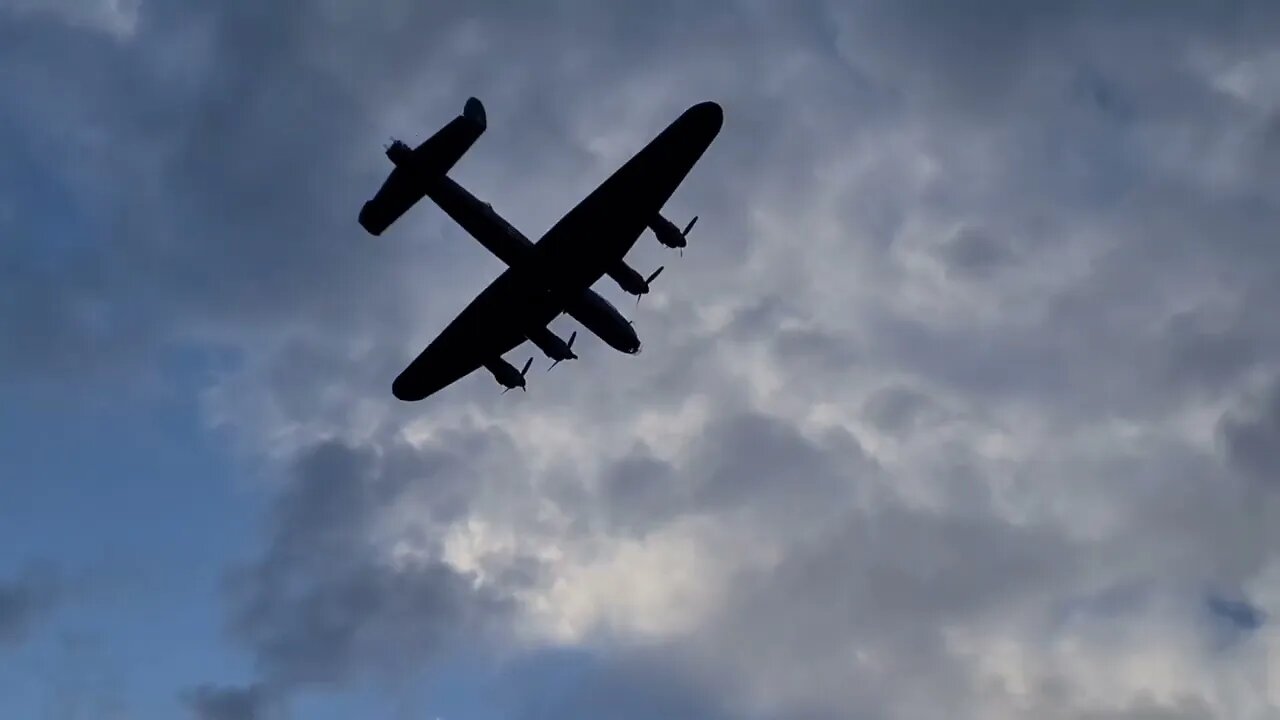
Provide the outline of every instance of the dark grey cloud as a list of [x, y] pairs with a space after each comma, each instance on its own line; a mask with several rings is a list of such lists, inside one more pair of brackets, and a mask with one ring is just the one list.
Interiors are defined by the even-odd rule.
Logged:
[[1244, 631], [1251, 631], [1259, 629], [1266, 621], [1265, 614], [1247, 600], [1243, 599], [1228, 598], [1215, 595], [1211, 595], [1206, 601], [1207, 606], [1214, 617], [1227, 623], [1234, 629]]
[[1280, 381], [1272, 381], [1257, 397], [1249, 398], [1245, 406], [1224, 417], [1221, 423], [1220, 428], [1228, 459], [1235, 467], [1255, 480], [1267, 486], [1274, 486], [1280, 482]]
[[17, 645], [25, 641], [36, 626], [50, 615], [64, 597], [64, 584], [51, 569], [43, 566], [31, 566], [7, 580], [0, 581], [0, 647]]
[[930, 398], [926, 393], [902, 384], [893, 384], [880, 389], [871, 394], [864, 406], [864, 412], [868, 419], [881, 431], [891, 435], [907, 434], [935, 411]]
[[964, 275], [982, 278], [1013, 259], [1008, 243], [994, 235], [991, 231], [975, 227], [965, 227], [952, 236], [941, 248], [940, 253], [949, 270]]
[[851, 487], [869, 483], [879, 472], [852, 436], [837, 430], [816, 442], [804, 437], [795, 427], [779, 418], [752, 411], [717, 417], [700, 430], [693, 446], [674, 464], [655, 457], [649, 449], [639, 448], [604, 470], [599, 498], [601, 515], [584, 518], [583, 524], [605, 523], [609, 527], [643, 535], [682, 516], [711, 515], [744, 515], [748, 522], [778, 523], [787, 528], [807, 524], [820, 525], [848, 510], [847, 504], [832, 504]]
[[659, 717], [677, 717], [701, 720], [734, 720], [747, 716], [737, 715], [720, 703], [720, 698], [710, 692], [690, 668], [676, 666], [659, 651], [621, 652], [584, 672], [559, 692], [548, 692], [545, 687], [523, 688], [518, 668], [508, 682], [510, 687], [517, 688], [511, 714], [522, 720], [550, 720], [554, 718], [607, 716], [625, 720]]
[[268, 720], [275, 715], [271, 714], [274, 702], [268, 689], [260, 684], [242, 687], [203, 685], [186, 693], [184, 700], [194, 720]]

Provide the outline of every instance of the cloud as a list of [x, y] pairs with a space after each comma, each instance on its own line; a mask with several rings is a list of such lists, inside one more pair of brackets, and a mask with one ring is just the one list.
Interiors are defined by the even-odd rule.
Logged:
[[26, 640], [34, 627], [46, 618], [62, 599], [62, 585], [48, 568], [32, 566], [7, 581], [0, 581], [0, 647], [17, 645]]
[[1216, 617], [1224, 621], [1237, 630], [1250, 631], [1259, 629], [1265, 623], [1265, 616], [1262, 612], [1247, 601], [1210, 596], [1207, 601], [1210, 611]]
[[[1277, 331], [1275, 93], [1269, 82], [1276, 10], [1260, 5], [1210, 13], [1191, 8], [1039, 8], [1003, 2], [961, 12], [942, 3], [742, 3], [725, 12], [674, 4], [644, 11], [565, 2], [534, 12], [497, 4], [450, 12], [408, 4], [291, 6], [233, 3], [200, 13], [146, 6], [138, 37], [126, 47], [46, 58], [31, 44], [0, 51], [67, 84], [56, 97], [30, 82], [14, 124], [95, 241], [63, 248], [65, 263], [29, 251], [14, 278], [30, 317], [5, 318], [2, 362], [14, 377], [77, 377], [85, 368], [144, 374], [171, 343], [230, 352], [236, 360], [205, 389], [210, 415], [285, 478], [258, 557], [230, 580], [231, 632], [256, 661], [264, 683], [288, 693], [430, 671], [464, 644], [514, 656], [566, 645], [590, 650], [594, 670], [551, 706], [583, 714], [616, 695], [703, 717], [861, 717], [1053, 718], [1261, 717], [1278, 704], [1268, 621], [1225, 648], [1206, 632], [1205, 595], [1239, 598], [1262, 619], [1276, 616], [1280, 500], [1272, 490]], [[389, 398], [389, 380], [500, 267], [427, 204], [381, 239], [359, 233], [353, 214], [388, 169], [377, 148], [387, 134], [421, 139], [473, 94], [486, 100], [491, 129], [457, 168], [458, 179], [534, 237], [689, 103], [712, 97], [726, 106], [726, 129], [665, 210], [673, 219], [702, 218], [678, 264], [645, 236], [628, 262], [670, 266], [634, 315], [646, 353], [622, 358], [584, 334], [580, 354], [513, 399], [479, 374], [426, 403], [406, 407]], [[44, 237], [81, 236], [21, 195], [10, 225], [28, 250]]]
[[1273, 485], [1280, 480], [1280, 454], [1277, 450], [1277, 445], [1280, 441], [1280, 382], [1273, 382], [1256, 398], [1249, 398], [1247, 406], [1222, 419], [1221, 430], [1229, 460], [1242, 472], [1259, 482], [1268, 485]]
[[0, 10], [7, 11], [18, 17], [35, 16], [55, 17], [73, 27], [90, 29], [114, 36], [118, 39], [127, 39], [136, 32], [142, 0], [4, 0], [0, 5]]
[[[283, 492], [274, 507], [267, 548], [256, 562], [234, 574], [229, 583], [236, 611], [233, 631], [254, 653], [265, 676], [276, 686], [358, 682], [367, 671], [414, 674], [419, 663], [427, 662], [459, 643], [479, 644], [472, 633], [483, 633], [510, 612], [510, 598], [487, 587], [476, 587], [470, 577], [432, 557], [396, 559], [393, 549], [375, 545], [379, 521], [413, 488], [465, 461], [461, 446], [419, 451], [402, 448], [410, 457], [380, 459], [376, 450], [332, 442], [313, 447], [297, 460], [293, 484]], [[446, 497], [439, 487], [430, 487], [430, 497]]]
[[266, 720], [273, 716], [268, 713], [272, 703], [269, 692], [261, 685], [237, 687], [204, 685], [189, 691], [184, 698], [187, 706], [195, 720]]
[[[737, 716], [720, 704], [717, 697], [706, 693], [705, 688], [681, 672], [686, 669], [673, 665], [669, 659], [653, 652], [640, 652], [610, 662], [576, 676], [565, 692], [548, 696], [544, 687], [522, 688], [513, 694], [511, 713], [522, 720], [537, 720], [566, 717], [588, 717], [606, 715], [624, 720], [637, 720], [654, 717], [684, 717], [711, 720], [729, 720]], [[518, 688], [524, 683], [507, 676], [503, 680]]]

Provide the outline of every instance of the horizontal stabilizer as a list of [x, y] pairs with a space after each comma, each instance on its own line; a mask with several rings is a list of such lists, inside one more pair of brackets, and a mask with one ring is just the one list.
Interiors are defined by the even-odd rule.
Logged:
[[374, 197], [363, 205], [358, 218], [361, 226], [372, 235], [379, 235], [424, 197], [430, 182], [447, 174], [487, 128], [485, 111], [479, 100], [473, 97], [468, 99], [461, 114], [453, 119], [416, 148], [410, 150], [403, 143], [397, 142], [387, 149], [387, 156], [396, 165]]

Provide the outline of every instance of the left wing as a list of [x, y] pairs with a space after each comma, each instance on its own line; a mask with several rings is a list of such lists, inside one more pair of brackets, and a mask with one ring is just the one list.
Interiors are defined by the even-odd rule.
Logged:
[[526, 340], [530, 331], [545, 327], [564, 310], [563, 304], [554, 301], [548, 292], [528, 282], [529, 274], [516, 268], [509, 268], [500, 275], [473, 300], [400, 374], [392, 384], [393, 396], [403, 401], [419, 401], [444, 388], [515, 348]]

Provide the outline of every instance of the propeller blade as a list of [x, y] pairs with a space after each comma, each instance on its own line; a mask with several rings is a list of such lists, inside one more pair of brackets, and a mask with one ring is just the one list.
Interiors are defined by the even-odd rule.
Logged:
[[530, 367], [534, 357], [530, 357], [527, 361], [520, 373], [522, 377], [526, 374]]
[[659, 266], [646, 280], [646, 285], [652, 283], [660, 274], [664, 269], [665, 266]]
[[682, 247], [680, 248], [679, 249], [679, 254], [681, 258], [683, 255], [683, 247]]
[[566, 344], [568, 348], [572, 348], [578, 331], [574, 330], [571, 334]]
[[510, 390], [512, 388], [508, 387], [507, 388], [503, 390], [500, 394], [504, 394]]
[[698, 216], [694, 216], [685, 228], [681, 234], [687, 236], [687, 235], [698, 220]]
[[556, 360], [547, 368], [547, 372], [549, 372], [562, 361]]

